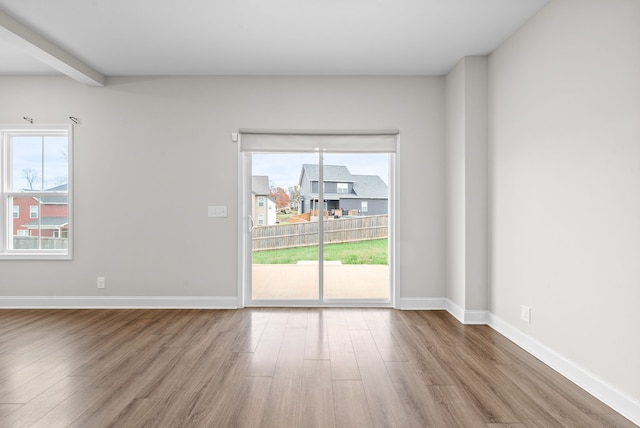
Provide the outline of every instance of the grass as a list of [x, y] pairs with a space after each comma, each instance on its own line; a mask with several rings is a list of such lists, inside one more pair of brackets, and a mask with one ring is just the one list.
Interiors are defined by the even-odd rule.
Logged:
[[[344, 264], [373, 264], [388, 265], [388, 243], [387, 239], [380, 239], [378, 240], [373, 240], [336, 244], [326, 244], [324, 247], [324, 257], [325, 261], [340, 261]], [[318, 246], [301, 247], [253, 252], [253, 264], [294, 264], [299, 261], [308, 260], [318, 260]]]

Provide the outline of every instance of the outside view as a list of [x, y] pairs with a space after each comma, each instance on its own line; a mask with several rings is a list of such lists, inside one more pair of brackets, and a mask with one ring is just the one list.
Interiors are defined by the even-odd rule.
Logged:
[[[286, 154], [252, 154], [252, 215], [254, 226], [252, 237], [252, 300], [389, 299], [388, 222], [389, 199], [388, 184], [388, 167], [389, 159], [387, 154], [324, 154], [323, 183], [319, 179], [318, 154]], [[319, 270], [319, 252], [320, 220], [324, 228], [323, 296], [320, 295]], [[320, 201], [320, 185], [324, 195]]]
[[68, 139], [66, 135], [62, 136], [33, 135], [27, 136], [10, 136], [8, 149], [9, 156], [8, 168], [10, 172], [9, 195], [8, 205], [11, 217], [9, 236], [13, 236], [11, 244], [13, 249], [38, 249], [45, 250], [66, 249], [68, 245], [69, 221], [68, 193]]

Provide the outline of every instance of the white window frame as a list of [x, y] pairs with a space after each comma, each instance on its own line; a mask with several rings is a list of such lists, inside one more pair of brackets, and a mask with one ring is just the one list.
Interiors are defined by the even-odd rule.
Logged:
[[34, 219], [40, 218], [39, 217], [39, 206], [37, 205], [30, 205], [29, 208], [29, 218]]
[[[72, 175], [73, 169], [73, 126], [57, 124], [49, 125], [6, 125], [0, 124], [0, 260], [71, 260], [73, 256], [73, 221], [72, 217], [73, 209], [73, 179]], [[13, 249], [13, 211], [11, 201], [15, 198], [25, 197], [25, 193], [12, 187], [12, 159], [9, 141], [16, 136], [67, 136], [67, 192], [54, 192], [45, 190], [29, 192], [29, 196], [37, 198], [49, 196], [66, 196], [68, 205], [68, 234], [67, 249]], [[38, 208], [38, 219], [42, 213]]]
[[368, 201], [361, 201], [361, 212], [368, 212]]
[[15, 219], [19, 218], [20, 214], [20, 209], [19, 211], [20, 206], [16, 205], [13, 205], [13, 217], [11, 218]]
[[263, 196], [259, 196], [258, 199], [258, 207], [264, 207], [265, 203], [265, 197]]
[[339, 183], [341, 182], [337, 183], [337, 193], [342, 194], [346, 194], [349, 192], [349, 188], [348, 183]]
[[257, 219], [257, 223], [259, 226], [263, 226], [264, 224], [264, 216], [263, 214], [259, 214]]

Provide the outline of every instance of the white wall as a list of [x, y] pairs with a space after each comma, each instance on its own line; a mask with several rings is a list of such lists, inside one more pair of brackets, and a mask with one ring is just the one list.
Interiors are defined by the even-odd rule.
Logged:
[[446, 75], [446, 143], [447, 255], [446, 263], [447, 285], [447, 296], [450, 301], [464, 311], [484, 311], [487, 307], [487, 229], [488, 225], [487, 184], [487, 57], [465, 57]]
[[446, 266], [447, 296], [451, 301], [462, 309], [465, 309], [466, 265], [466, 229], [465, 225], [466, 215], [466, 189], [465, 170], [466, 155], [465, 144], [466, 128], [465, 124], [466, 88], [465, 82], [466, 68], [466, 62], [464, 58], [447, 74], [445, 82], [446, 96], [446, 146], [445, 150], [446, 156], [446, 219], [447, 223], [446, 256]]
[[[237, 148], [229, 136], [240, 128], [363, 129], [397, 128], [401, 130], [401, 205], [402, 297], [444, 297], [444, 77], [152, 77], [110, 78], [104, 88], [88, 88], [63, 77], [1, 77], [0, 123], [23, 123], [22, 116], [34, 117], [36, 123], [69, 123], [68, 115], [81, 119], [75, 129], [75, 256], [73, 262], [0, 261], [0, 296], [237, 296]], [[222, 219], [207, 218], [207, 205], [227, 205], [229, 217]], [[96, 276], [105, 276], [107, 287], [103, 291], [96, 288]]]
[[[491, 235], [491, 258], [490, 312], [640, 403], [640, 349], [638, 312], [640, 297], [640, 2], [632, 0], [554, 0], [489, 57], [489, 122], [491, 169], [490, 185]], [[524, 323], [520, 318], [521, 303], [532, 307], [531, 324]]]

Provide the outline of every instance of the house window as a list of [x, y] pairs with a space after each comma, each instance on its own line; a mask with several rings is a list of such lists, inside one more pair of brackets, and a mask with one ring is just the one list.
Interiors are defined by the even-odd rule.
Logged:
[[259, 214], [258, 217], [258, 225], [264, 225], [264, 216], [263, 214]]
[[[69, 259], [71, 255], [70, 234], [72, 230], [71, 223], [71, 195], [70, 180], [72, 169], [72, 127], [67, 125], [55, 126], [45, 126], [30, 125], [22, 127], [9, 127], [0, 125], [0, 172], [0, 223], [0, 259], [31, 259], [56, 258]], [[29, 217], [20, 218], [20, 206], [29, 208]], [[10, 221], [6, 218], [10, 215], [14, 218]]]
[[368, 212], [368, 201], [361, 201], [361, 212]]
[[261, 196], [259, 197], [258, 198], [258, 207], [264, 207], [265, 203], [265, 197]]
[[344, 194], [348, 193], [348, 184], [346, 183], [337, 183], [337, 193], [344, 193]]

